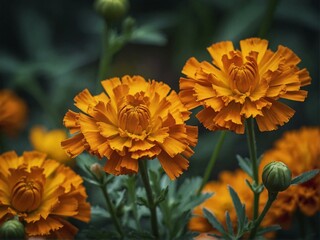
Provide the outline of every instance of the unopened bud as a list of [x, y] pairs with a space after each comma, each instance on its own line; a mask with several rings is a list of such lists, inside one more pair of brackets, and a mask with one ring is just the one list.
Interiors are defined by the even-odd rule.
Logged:
[[11, 219], [3, 223], [0, 228], [0, 239], [6, 240], [13, 239], [25, 239], [25, 231], [24, 226], [20, 221], [15, 219]]
[[98, 178], [96, 179], [102, 179], [104, 172], [104, 171], [101, 165], [97, 163], [95, 163], [91, 165], [90, 168], [91, 172]]
[[129, 3], [128, 0], [96, 0], [95, 3], [95, 7], [96, 11], [104, 17], [107, 21], [111, 22], [116, 21], [122, 18], [126, 15], [127, 12], [129, 7]]
[[278, 192], [286, 190], [290, 185], [291, 183], [291, 172], [290, 170], [284, 163], [275, 161], [266, 165], [263, 170], [262, 176], [262, 180], [264, 185], [268, 191], [273, 192]]

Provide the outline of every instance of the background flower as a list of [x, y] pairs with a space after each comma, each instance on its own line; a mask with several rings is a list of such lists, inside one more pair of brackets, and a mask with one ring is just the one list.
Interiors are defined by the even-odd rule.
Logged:
[[19, 157], [15, 152], [11, 151], [0, 155], [0, 223], [17, 215], [25, 225], [26, 234], [31, 237], [35, 236], [60, 239], [72, 239], [77, 232], [77, 228], [66, 219], [70, 217], [81, 221], [88, 222], [90, 218], [90, 204], [86, 202], [87, 196], [84, 186], [82, 184], [82, 178], [69, 168], [53, 160], [46, 160], [46, 154], [38, 152], [25, 152]]
[[[320, 169], [320, 127], [303, 127], [303, 128], [286, 132], [280, 140], [276, 141], [274, 148], [265, 153], [260, 166], [262, 168], [270, 162], [275, 160], [283, 162], [288, 166], [292, 173], [292, 177], [296, 177], [304, 172], [316, 169]], [[302, 184], [290, 186], [286, 191], [279, 193], [277, 199], [273, 204], [270, 210], [265, 217], [265, 224], [271, 224], [279, 223], [284, 227], [289, 227], [295, 212], [300, 211], [307, 216], [314, 216], [320, 209], [320, 176], [319, 174], [307, 182]]]
[[210, 130], [229, 130], [239, 133], [244, 133], [244, 120], [251, 117], [256, 119], [260, 131], [269, 131], [273, 130], [287, 122], [294, 115], [294, 110], [277, 100], [281, 98], [297, 101], [303, 101], [307, 95], [306, 91], [299, 89], [302, 87], [310, 84], [311, 79], [308, 72], [305, 68], [301, 70], [296, 65], [301, 61], [290, 49], [280, 45], [275, 53], [268, 48], [268, 41], [257, 38], [251, 38], [240, 41], [241, 51], [235, 50], [233, 44], [229, 41], [217, 43], [210, 46], [208, 50], [213, 60], [212, 64], [206, 61], [200, 62], [194, 58], [190, 58], [185, 65], [181, 72], [187, 76], [180, 79], [180, 96], [182, 101], [190, 110], [201, 105], [205, 108], [197, 114], [197, 118], [202, 122], [204, 126]]
[[[193, 216], [190, 221], [188, 226], [190, 230], [195, 231], [202, 233], [218, 233], [211, 225], [208, 221], [203, 215], [203, 208], [205, 208], [216, 216], [216, 217], [226, 228], [226, 221], [225, 212], [228, 211], [230, 215], [230, 219], [235, 227], [237, 224], [237, 218], [233, 203], [228, 189], [228, 185], [235, 189], [241, 201], [245, 204], [246, 208], [246, 214], [251, 220], [253, 215], [253, 201], [254, 197], [253, 194], [245, 182], [245, 179], [250, 179], [250, 177], [242, 170], [239, 169], [235, 171], [225, 171], [221, 172], [217, 181], [212, 181], [207, 183], [203, 188], [202, 193], [207, 193], [205, 192], [214, 193], [211, 197], [198, 206], [193, 210]], [[260, 200], [259, 211], [262, 211], [263, 207], [267, 200], [267, 195], [265, 190], [261, 195]]]
[[100, 158], [104, 157], [108, 159], [105, 166], [105, 171], [114, 175], [138, 173], [138, 160], [158, 158], [163, 168], [170, 178], [174, 179], [189, 167], [188, 160], [184, 157], [189, 157], [194, 153], [190, 146], [195, 146], [197, 142], [197, 127], [189, 126], [185, 124], [190, 114], [181, 102], [175, 91], [170, 91], [170, 87], [164, 83], [153, 81], [147, 81], [142, 76], [125, 76], [120, 79], [114, 78], [100, 82], [106, 92], [93, 97], [87, 88], [75, 97], [75, 105], [84, 113], [76, 113], [70, 110], [65, 114], [64, 124], [74, 136], [62, 142], [62, 146], [72, 158], [86, 150]]
[[62, 148], [61, 145], [61, 141], [65, 140], [67, 138], [67, 134], [65, 130], [63, 129], [56, 129], [48, 130], [43, 126], [34, 126], [30, 129], [30, 133], [29, 135], [30, 141], [35, 150], [42, 152], [47, 154], [48, 158], [51, 158], [56, 160], [62, 163], [69, 164], [73, 164], [73, 160], [68, 156]]
[[27, 113], [27, 106], [25, 102], [12, 91], [8, 89], [4, 89], [0, 90], [0, 131], [12, 136], [16, 135], [24, 126], [25, 128]]

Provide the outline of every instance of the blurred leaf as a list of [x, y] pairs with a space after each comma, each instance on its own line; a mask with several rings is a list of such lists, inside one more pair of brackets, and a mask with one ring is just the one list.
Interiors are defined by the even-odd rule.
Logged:
[[225, 18], [220, 22], [219, 27], [213, 41], [230, 40], [236, 40], [240, 39], [244, 36], [253, 35], [260, 23], [260, 20], [264, 13], [265, 9], [265, 4], [261, 4], [261, 1], [248, 1], [244, 3], [248, 3], [243, 5], [244, 1], [239, 1], [238, 4], [234, 4], [232, 9], [229, 13], [225, 14]]
[[241, 169], [245, 172], [252, 178], [253, 178], [252, 167], [252, 165], [250, 159], [246, 158], [243, 158], [239, 155], [236, 156], [236, 157], [238, 161], [238, 163]]
[[92, 206], [91, 209], [91, 221], [98, 221], [108, 218], [110, 218], [110, 215], [108, 211], [107, 211], [103, 208], [99, 206]]
[[156, 30], [149, 26], [144, 26], [137, 28], [133, 33], [131, 37], [130, 42], [144, 44], [148, 44], [162, 46], [166, 44], [167, 42], [166, 36], [162, 33]]
[[39, 13], [30, 8], [24, 8], [23, 11], [20, 11], [18, 17], [19, 15], [20, 33], [20, 39], [22, 39], [21, 43], [24, 44], [24, 48], [28, 53], [29, 57], [37, 59], [46, 59], [52, 48], [51, 40], [52, 38], [51, 28], [48, 24], [46, 18], [40, 17]]
[[212, 213], [205, 208], [204, 207], [203, 212], [205, 217], [209, 222], [212, 226], [213, 227], [218, 230], [218, 231], [224, 235], [228, 235], [227, 234], [225, 231], [225, 230], [222, 225]]
[[300, 184], [308, 181], [317, 175], [320, 171], [319, 169], [313, 169], [315, 170], [311, 170], [307, 172], [305, 172], [300, 175], [296, 177], [291, 180], [291, 184]]
[[234, 236], [234, 233], [232, 223], [229, 212], [227, 210], [225, 213], [226, 220], [226, 224], [229, 235]]
[[18, 70], [18, 69], [21, 65], [21, 63], [11, 55], [3, 52], [1, 52], [0, 57], [0, 71], [10, 73], [12, 73]]
[[242, 231], [244, 226], [245, 226], [245, 217], [246, 219], [245, 212], [245, 206], [242, 204], [238, 195], [231, 186], [228, 186], [229, 192], [232, 199], [233, 204], [237, 215], [238, 225], [238, 229], [240, 232]]
[[261, 236], [269, 232], [272, 232], [277, 231], [281, 229], [280, 225], [271, 225], [273, 226], [264, 227], [259, 229], [257, 233], [258, 236]]

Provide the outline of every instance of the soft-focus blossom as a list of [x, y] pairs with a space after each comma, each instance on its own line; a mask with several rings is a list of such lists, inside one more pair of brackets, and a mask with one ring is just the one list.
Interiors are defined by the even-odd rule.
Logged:
[[25, 102], [13, 92], [10, 90], [6, 89], [4, 90], [0, 90], [0, 132], [3, 132], [11, 136], [13, 136], [17, 134], [25, 125], [27, 114], [27, 106]]
[[75, 97], [75, 104], [82, 112], [78, 113], [69, 110], [64, 118], [64, 124], [74, 136], [62, 142], [62, 146], [72, 158], [86, 150], [90, 153], [100, 158], [104, 157], [108, 159], [105, 166], [105, 171], [114, 175], [138, 173], [138, 161], [144, 159], [153, 159], [157, 157], [170, 179], [174, 179], [187, 169], [189, 164], [186, 158], [194, 154], [190, 146], [195, 146], [197, 142], [197, 127], [185, 125], [185, 121], [189, 119], [190, 112], [184, 107], [175, 91], [171, 91], [169, 86], [161, 82], [146, 80], [140, 76], [125, 76], [120, 79], [114, 78], [102, 81], [102, 85], [107, 94], [103, 93], [94, 96], [86, 89]]
[[43, 237], [51, 239], [72, 239], [77, 232], [77, 228], [68, 221], [68, 218], [74, 218], [86, 222], [90, 220], [90, 205], [86, 201], [87, 197], [82, 178], [71, 169], [53, 160], [46, 160], [46, 154], [34, 151], [32, 152], [24, 152], [22, 156], [19, 156], [13, 151], [0, 155], [0, 224], [8, 219], [18, 216], [20, 220], [25, 224], [25, 230], [28, 237]]
[[[261, 169], [270, 162], [275, 161], [280, 161], [284, 163], [288, 166], [292, 173], [293, 178], [307, 171], [315, 169], [320, 169], [320, 127], [305, 127], [298, 130], [290, 131], [284, 134], [282, 138], [276, 142], [274, 148], [265, 153], [261, 163]], [[265, 222], [269, 222], [271, 224], [279, 223], [284, 227], [288, 227], [294, 214], [298, 209], [307, 216], [312, 216], [320, 210], [320, 176], [319, 174], [307, 182], [302, 184], [290, 186], [287, 190], [278, 194], [277, 199], [273, 204], [270, 210], [265, 217]]]
[[180, 96], [182, 101], [190, 110], [201, 105], [205, 108], [197, 114], [197, 118], [202, 122], [204, 126], [210, 130], [229, 130], [239, 133], [244, 133], [244, 124], [245, 120], [252, 117], [256, 119], [260, 131], [269, 131], [273, 130], [287, 122], [294, 115], [294, 110], [279, 101], [280, 98], [297, 101], [304, 101], [308, 93], [300, 88], [310, 84], [311, 80], [308, 72], [305, 68], [300, 70], [297, 66], [300, 60], [293, 51], [286, 47], [280, 45], [275, 53], [268, 48], [268, 41], [257, 38], [252, 38], [240, 41], [241, 50], [236, 50], [230, 41], [222, 42], [214, 44], [207, 49], [213, 59], [212, 64], [206, 61], [200, 62], [193, 57], [188, 60], [183, 69], [182, 73], [187, 76], [180, 78]]
[[[237, 193], [241, 201], [245, 204], [246, 208], [246, 213], [249, 218], [252, 218], [254, 197], [253, 194], [245, 182], [245, 179], [250, 179], [250, 177], [242, 170], [239, 169], [233, 172], [229, 171], [224, 171], [220, 173], [218, 181], [212, 181], [207, 183], [203, 188], [202, 193], [214, 193], [211, 197], [198, 206], [193, 210], [193, 216], [190, 221], [188, 226], [191, 231], [196, 231], [202, 233], [217, 233], [217, 231], [212, 227], [208, 221], [203, 215], [203, 208], [205, 208], [216, 216], [216, 217], [226, 228], [226, 221], [225, 212], [228, 211], [230, 215], [230, 219], [235, 227], [237, 224], [236, 218], [237, 220], [236, 214], [232, 200], [228, 188], [229, 184]], [[267, 194], [262, 194], [260, 198], [260, 204], [259, 209], [262, 210], [267, 198]]]
[[61, 145], [61, 141], [67, 139], [67, 135], [66, 131], [62, 129], [58, 129], [48, 130], [44, 127], [40, 126], [35, 126], [31, 128], [29, 137], [32, 144], [35, 150], [42, 152], [47, 154], [48, 158], [51, 158], [63, 163], [68, 164], [72, 164], [73, 160], [68, 156], [62, 148]]

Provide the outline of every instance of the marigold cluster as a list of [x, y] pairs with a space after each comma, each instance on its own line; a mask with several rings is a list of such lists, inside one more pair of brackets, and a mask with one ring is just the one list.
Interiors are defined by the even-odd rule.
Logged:
[[51, 158], [68, 165], [72, 165], [73, 161], [72, 160], [65, 152], [62, 148], [61, 145], [61, 141], [67, 139], [67, 134], [65, 130], [63, 129], [57, 129], [47, 130], [45, 127], [41, 126], [33, 126], [30, 131], [29, 137], [31, 143], [34, 148], [34, 150], [42, 152], [47, 154], [48, 158]]
[[203, 109], [196, 116], [204, 126], [210, 130], [230, 130], [240, 134], [244, 133], [244, 123], [247, 118], [255, 118], [260, 131], [269, 131], [273, 130], [287, 122], [294, 115], [294, 110], [278, 100], [281, 99], [287, 99], [297, 101], [304, 101], [308, 93], [300, 88], [310, 84], [311, 80], [308, 72], [305, 68], [300, 70], [297, 66], [300, 60], [293, 51], [286, 47], [280, 45], [275, 53], [268, 48], [268, 41], [257, 38], [251, 38], [240, 41], [241, 50], [236, 50], [230, 41], [222, 42], [214, 44], [207, 49], [213, 59], [212, 64], [206, 61], [200, 62], [194, 58], [190, 58], [186, 63], [182, 71], [186, 77], [180, 78], [180, 96], [182, 101], [190, 109], [203, 105]]
[[[261, 169], [270, 162], [275, 161], [280, 161], [286, 164], [292, 172], [292, 177], [295, 177], [305, 172], [315, 169], [320, 169], [320, 127], [305, 127], [298, 130], [290, 131], [284, 134], [282, 138], [276, 142], [274, 148], [265, 153], [261, 163]], [[286, 191], [279, 193], [277, 199], [273, 204], [270, 210], [265, 217], [265, 222], [268, 224], [280, 223], [284, 227], [289, 227], [295, 212], [299, 209], [305, 216], [312, 216], [320, 210], [320, 174], [305, 183], [297, 185], [291, 185]]]
[[0, 224], [16, 216], [24, 223], [26, 233], [28, 237], [39, 237], [51, 239], [73, 239], [78, 229], [68, 221], [68, 218], [73, 218], [81, 221], [88, 222], [90, 218], [90, 204], [86, 201], [87, 197], [82, 178], [71, 169], [53, 160], [46, 159], [46, 154], [34, 151], [32, 152], [24, 152], [22, 156], [18, 156], [14, 151], [3, 153], [0, 157]]
[[62, 142], [62, 146], [72, 158], [86, 151], [100, 158], [104, 157], [108, 159], [105, 166], [105, 171], [114, 175], [138, 173], [138, 160], [158, 158], [164, 170], [171, 179], [178, 177], [182, 172], [188, 168], [188, 158], [194, 153], [191, 147], [196, 145], [198, 136], [197, 127], [186, 125], [185, 121], [189, 119], [190, 113], [181, 102], [176, 92], [171, 90], [167, 84], [153, 80], [148, 82], [141, 76], [125, 76], [121, 78], [112, 78], [101, 82], [106, 93], [94, 96], [86, 89], [74, 98], [76, 107], [83, 111], [79, 113], [69, 110], [64, 118], [64, 124], [74, 136]]
[[25, 125], [27, 114], [27, 106], [25, 102], [12, 91], [8, 89], [2, 89], [4, 90], [0, 90], [0, 132], [3, 132], [11, 136], [15, 136]]

